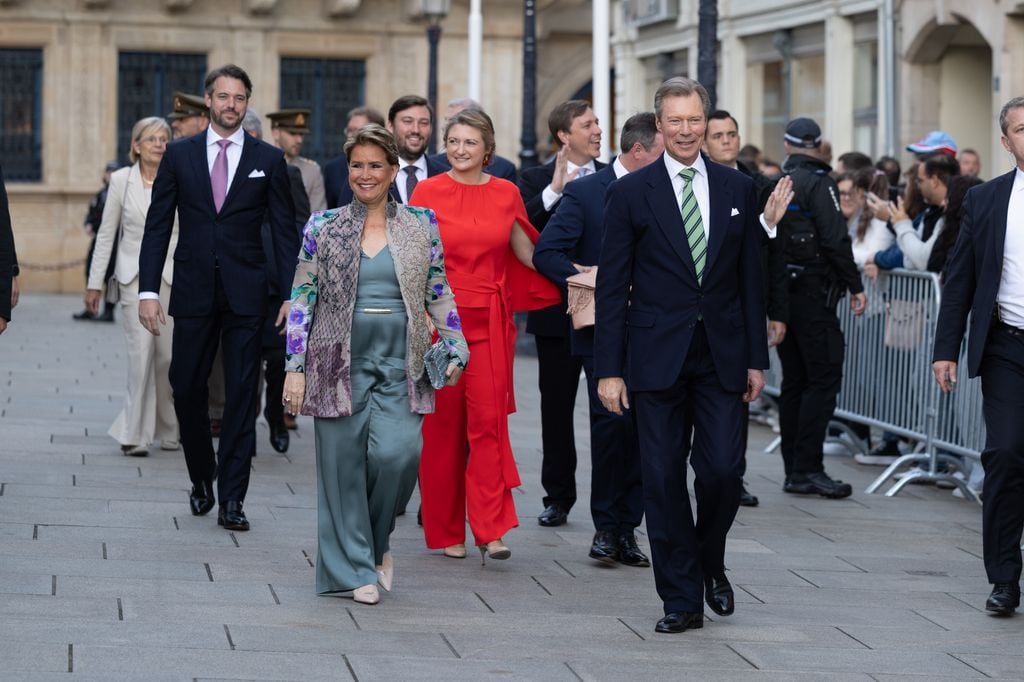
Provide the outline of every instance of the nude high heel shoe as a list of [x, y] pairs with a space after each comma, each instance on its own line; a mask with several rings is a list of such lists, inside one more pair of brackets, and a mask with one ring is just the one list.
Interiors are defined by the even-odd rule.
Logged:
[[384, 554], [382, 558], [382, 564], [376, 567], [379, 585], [386, 591], [391, 591], [393, 581], [394, 569], [392, 556], [390, 551]]
[[482, 561], [482, 565], [486, 565], [486, 558], [490, 558], [494, 560], [505, 560], [511, 557], [511, 552], [509, 548], [503, 544], [501, 538], [478, 546], [481, 554]]
[[444, 548], [443, 551], [444, 556], [451, 558], [464, 559], [467, 555], [466, 544], [461, 543], [453, 545]]
[[363, 604], [374, 605], [378, 603], [380, 599], [380, 596], [376, 586], [372, 584], [353, 589], [353, 597], [354, 601]]

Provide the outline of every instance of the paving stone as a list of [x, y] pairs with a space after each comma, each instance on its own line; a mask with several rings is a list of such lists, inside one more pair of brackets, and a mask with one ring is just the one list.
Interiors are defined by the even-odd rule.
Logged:
[[794, 668], [824, 672], [879, 672], [939, 675], [968, 675], [977, 671], [951, 655], [910, 650], [894, 651], [874, 651], [865, 649], [825, 648], [810, 650], [806, 647], [793, 647], [786, 645], [768, 644], [737, 643], [732, 645], [736, 652], [756, 667], [763, 670], [788, 670]]

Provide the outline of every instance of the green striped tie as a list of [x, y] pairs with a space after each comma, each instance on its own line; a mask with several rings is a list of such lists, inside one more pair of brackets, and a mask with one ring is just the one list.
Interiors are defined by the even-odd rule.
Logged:
[[694, 263], [698, 284], [702, 283], [707, 254], [707, 246], [704, 233], [701, 216], [696, 197], [692, 189], [693, 179], [696, 172], [694, 168], [684, 168], [679, 174], [685, 182], [682, 194], [681, 211], [684, 226]]

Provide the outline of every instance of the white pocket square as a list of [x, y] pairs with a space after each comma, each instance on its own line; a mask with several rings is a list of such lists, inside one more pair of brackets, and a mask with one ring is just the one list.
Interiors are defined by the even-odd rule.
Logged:
[[264, 171], [260, 170], [253, 170], [248, 176], [248, 178], [260, 178], [265, 177]]
[[736, 208], [732, 208], [731, 211], [730, 217], [731, 217], [739, 215], [739, 210]]

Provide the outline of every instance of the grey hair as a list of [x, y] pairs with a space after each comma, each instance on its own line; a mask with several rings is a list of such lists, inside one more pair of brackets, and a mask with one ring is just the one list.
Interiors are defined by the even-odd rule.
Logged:
[[458, 107], [461, 109], [473, 108], [471, 109], [483, 109], [482, 105], [474, 99], [467, 97], [457, 97], [459, 98], [454, 98], [448, 101], [447, 107]]
[[634, 115], [627, 119], [623, 127], [620, 137], [620, 148], [622, 153], [628, 153], [638, 142], [647, 152], [651, 149], [655, 142], [658, 131], [654, 114], [649, 112], [643, 112]]
[[242, 129], [248, 134], [253, 134], [258, 139], [263, 140], [262, 123], [260, 116], [254, 109], [248, 108], [241, 124]]
[[711, 107], [709, 95], [704, 87], [696, 80], [680, 76], [667, 79], [657, 90], [654, 100], [654, 107], [656, 118], [661, 119], [663, 101], [667, 97], [685, 97], [696, 93], [700, 97], [705, 118], [709, 116]]
[[132, 128], [131, 139], [131, 146], [129, 150], [129, 159], [133, 163], [139, 160], [139, 154], [135, 153], [134, 144], [140, 142], [144, 134], [152, 128], [159, 128], [167, 134], [169, 140], [172, 136], [172, 132], [170, 127], [164, 118], [157, 116], [143, 118], [136, 122]]
[[1008, 119], [1010, 111], [1019, 108], [1024, 108], [1024, 96], [1019, 96], [1010, 100], [1002, 107], [999, 118], [999, 123], [1002, 134], [1005, 136], [1007, 135], [1009, 123]]

